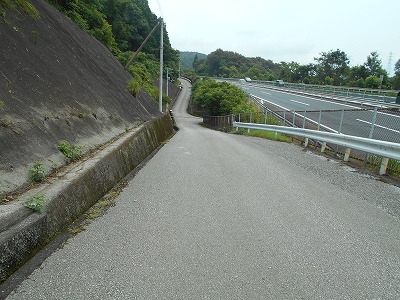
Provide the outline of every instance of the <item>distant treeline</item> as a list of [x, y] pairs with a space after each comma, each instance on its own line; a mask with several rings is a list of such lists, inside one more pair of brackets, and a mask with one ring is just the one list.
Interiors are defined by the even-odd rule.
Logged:
[[310, 84], [333, 85], [342, 85], [366, 88], [379, 88], [381, 85], [381, 76], [383, 77], [382, 88], [387, 89], [400, 89], [400, 59], [395, 66], [395, 76], [389, 77], [387, 71], [383, 69], [381, 60], [377, 52], [372, 52], [366, 59], [365, 63], [361, 65], [351, 67], [349, 59], [346, 53], [338, 49], [320, 53], [319, 57], [315, 58], [315, 63], [303, 65], [295, 62], [285, 62], [275, 63], [271, 60], [266, 60], [260, 57], [252, 58], [245, 57], [239, 53], [218, 49], [211, 53], [204, 59], [196, 59], [193, 67], [196, 74], [202, 76], [233, 78], [240, 78], [249, 77], [255, 80], [267, 80], [272, 81], [280, 79], [289, 82]]

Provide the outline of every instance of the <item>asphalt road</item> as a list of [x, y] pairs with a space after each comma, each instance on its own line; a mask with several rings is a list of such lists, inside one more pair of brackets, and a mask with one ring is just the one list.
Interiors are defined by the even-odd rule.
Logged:
[[[300, 116], [304, 115], [304, 111], [306, 111], [306, 118], [312, 120], [317, 123], [319, 122], [319, 111], [323, 111], [321, 120], [321, 124], [333, 131], [339, 132], [345, 134], [368, 138], [371, 130], [371, 125], [373, 121], [373, 108], [366, 110], [348, 103], [340, 103], [308, 96], [289, 93], [282, 91], [274, 90], [254, 85], [244, 84], [237, 84], [241, 87], [248, 93], [256, 97], [266, 105], [271, 104], [278, 108], [281, 111], [295, 111]], [[400, 115], [395, 115], [386, 110], [386, 112], [378, 111], [372, 138], [391, 142], [400, 143]], [[341, 115], [341, 110], [344, 110], [344, 122], [340, 125]]]
[[138, 173], [119, 196], [116, 205], [47, 259], [8, 299], [343, 299], [400, 299], [400, 189], [325, 158], [303, 150], [300, 146], [212, 131], [198, 125], [201, 120], [185, 114], [185, 89], [174, 110], [180, 130]]

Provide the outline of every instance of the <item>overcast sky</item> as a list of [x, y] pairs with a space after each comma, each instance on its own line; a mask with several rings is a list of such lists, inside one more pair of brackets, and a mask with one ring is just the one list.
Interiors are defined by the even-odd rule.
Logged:
[[388, 65], [390, 52], [392, 52], [392, 68], [400, 56], [400, 0], [273, 0], [148, 0], [151, 10], [158, 16], [162, 16], [166, 24], [172, 47], [181, 51], [193, 51], [208, 54], [219, 48], [224, 50], [237, 52], [247, 57], [261, 57], [265, 59], [270, 59], [277, 63], [282, 61], [289, 62], [293, 61], [303, 64], [314, 62], [313, 58], [318, 57], [319, 53], [339, 49], [348, 55], [351, 65], [359, 65], [364, 63], [368, 55], [373, 51], [377, 51], [382, 61], [382, 65], [386, 69]]

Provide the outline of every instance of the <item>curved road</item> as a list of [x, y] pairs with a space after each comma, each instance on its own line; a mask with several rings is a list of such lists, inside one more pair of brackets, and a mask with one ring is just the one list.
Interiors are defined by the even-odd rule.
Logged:
[[61, 249], [54, 252], [8, 299], [400, 299], [400, 293], [400, 189], [359, 173], [347, 167], [305, 151], [299, 146], [217, 132], [199, 126], [200, 120], [185, 113], [189, 84], [183, 80], [184, 90], [174, 108], [176, 119], [181, 129], [139, 172], [119, 196], [115, 207], [110, 208], [106, 215], [93, 222], [86, 230], [73, 238]]

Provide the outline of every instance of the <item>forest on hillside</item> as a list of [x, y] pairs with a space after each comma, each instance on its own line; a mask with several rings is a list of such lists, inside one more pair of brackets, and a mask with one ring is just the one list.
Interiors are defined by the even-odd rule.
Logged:
[[[124, 66], [139, 47], [158, 22], [157, 16], [151, 12], [147, 0], [48, 0], [52, 5], [83, 29], [106, 46]], [[159, 76], [160, 31], [159, 27], [150, 38], [135, 62], [127, 70], [132, 74], [133, 78], [128, 87], [134, 95], [143, 87], [156, 101], [158, 96], [158, 89], [154, 84]], [[12, 11], [17, 14], [24, 13], [28, 14], [34, 21], [40, 18], [40, 14], [31, 2], [18, 0], [0, 0], [0, 20], [12, 26], [8, 19], [8, 13]], [[170, 77], [177, 78], [178, 72], [179, 52], [172, 48], [167, 31], [164, 29], [164, 68], [171, 68]]]
[[[172, 48], [167, 32], [164, 34], [164, 57], [165, 67], [170, 69], [170, 76], [175, 79], [181, 66], [185, 76], [192, 78], [198, 76], [214, 76], [230, 78], [238, 78], [249, 77], [255, 80], [282, 80], [287, 82], [311, 84], [332, 85], [341, 85], [364, 88], [378, 88], [400, 90], [400, 59], [395, 63], [395, 73], [391, 78], [382, 66], [382, 62], [377, 52], [371, 52], [362, 65], [350, 66], [350, 61], [347, 54], [339, 49], [320, 53], [318, 57], [313, 58], [315, 62], [303, 65], [293, 61], [276, 63], [271, 60], [259, 57], [249, 58], [235, 52], [218, 49], [208, 55], [195, 52], [180, 52]], [[140, 45], [157, 22], [157, 16], [152, 13], [146, 0], [47, 0], [82, 28], [103, 43], [120, 61], [124, 65]], [[153, 84], [159, 73], [158, 69], [160, 30], [157, 30], [150, 39], [135, 63], [128, 69], [135, 79], [131, 86], [134, 91], [143, 86], [152, 95], [158, 94]], [[16, 0], [0, 0], [0, 15], [6, 24], [7, 10], [22, 10], [34, 19], [40, 17], [31, 2]]]
[[[255, 80], [267, 80], [272, 81], [280, 79], [287, 82], [311, 84], [332, 85], [341, 85], [364, 88], [377, 88], [392, 89], [396, 90], [400, 89], [400, 59], [395, 65], [395, 76], [389, 77], [387, 72], [382, 66], [382, 62], [377, 52], [371, 52], [366, 59], [365, 64], [354, 66], [350, 66], [350, 61], [346, 53], [338, 49], [320, 53], [318, 57], [314, 58], [315, 62], [310, 64], [302, 65], [296, 62], [285, 62], [275, 63], [271, 60], [267, 60], [260, 57], [252, 58], [245, 57], [239, 53], [219, 49], [209, 54], [206, 59], [198, 60], [194, 62], [194, 72], [199, 75], [203, 76], [231, 78], [240, 78], [249, 77]], [[381, 85], [381, 76], [383, 77], [382, 86]]]

